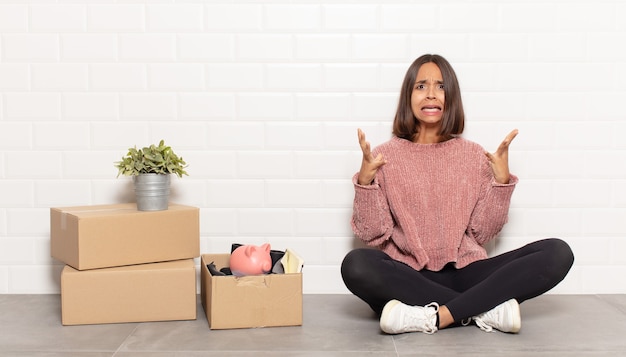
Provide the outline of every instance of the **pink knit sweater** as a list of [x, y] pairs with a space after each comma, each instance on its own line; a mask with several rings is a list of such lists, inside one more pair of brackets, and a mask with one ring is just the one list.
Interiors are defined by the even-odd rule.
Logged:
[[482, 148], [477, 144], [461, 138], [456, 138], [437, 144], [419, 144], [395, 137], [373, 150], [374, 157], [381, 152], [387, 163], [378, 170], [373, 184], [365, 186], [357, 184], [358, 172], [353, 178], [355, 192], [352, 228], [356, 236], [370, 246], [379, 248], [395, 259], [401, 261], [418, 270], [425, 269], [439, 272], [448, 262], [455, 262], [458, 269], [475, 261], [487, 258], [487, 253], [482, 246], [498, 234], [507, 220], [511, 195], [518, 180], [513, 174], [509, 184], [499, 184], [494, 180], [491, 168]]

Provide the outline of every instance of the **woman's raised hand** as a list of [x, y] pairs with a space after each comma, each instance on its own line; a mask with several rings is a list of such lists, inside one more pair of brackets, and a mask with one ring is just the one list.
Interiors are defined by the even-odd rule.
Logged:
[[370, 143], [366, 140], [364, 132], [360, 129], [358, 129], [358, 136], [359, 144], [361, 148], [363, 155], [362, 162], [358, 177], [358, 184], [363, 185], [370, 185], [374, 179], [375, 176], [378, 169], [386, 163], [381, 152], [375, 158], [371, 151]]
[[501, 184], [505, 184], [509, 183], [510, 177], [508, 161], [508, 152], [509, 146], [512, 141], [518, 134], [518, 130], [515, 129], [509, 133], [499, 146], [496, 152], [492, 154], [488, 152], [485, 153], [491, 165], [496, 182]]

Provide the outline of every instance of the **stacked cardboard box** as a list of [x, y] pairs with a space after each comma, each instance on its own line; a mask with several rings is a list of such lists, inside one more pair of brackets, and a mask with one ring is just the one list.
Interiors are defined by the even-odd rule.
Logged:
[[67, 264], [61, 274], [62, 323], [68, 325], [177, 320], [196, 319], [196, 273], [193, 258], [199, 257], [199, 208], [173, 204], [165, 211], [137, 211], [135, 204], [110, 205], [51, 208], [51, 256]]

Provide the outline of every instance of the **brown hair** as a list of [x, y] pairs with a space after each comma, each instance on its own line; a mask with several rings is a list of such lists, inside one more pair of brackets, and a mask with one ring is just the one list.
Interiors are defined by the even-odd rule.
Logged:
[[402, 85], [398, 105], [393, 124], [393, 134], [398, 137], [413, 141], [418, 132], [419, 128], [418, 120], [413, 114], [411, 106], [411, 97], [415, 83], [418, 71], [423, 64], [432, 62], [438, 66], [442, 74], [444, 86], [445, 99], [444, 104], [442, 120], [442, 125], [440, 129], [439, 135], [445, 138], [449, 138], [461, 134], [464, 129], [464, 113], [458, 80], [452, 67], [448, 61], [440, 55], [432, 54], [425, 54], [416, 59], [407, 70]]

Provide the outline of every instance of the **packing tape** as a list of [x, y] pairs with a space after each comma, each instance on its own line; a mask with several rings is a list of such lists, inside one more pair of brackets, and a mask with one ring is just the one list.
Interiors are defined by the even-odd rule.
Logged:
[[270, 284], [267, 277], [261, 276], [244, 276], [242, 277], [235, 277], [236, 281], [236, 285], [239, 287], [244, 287], [265, 288], [269, 288]]
[[61, 230], [66, 230], [67, 224], [67, 214], [75, 214], [95, 212], [121, 211], [137, 211], [133, 208], [100, 208], [98, 209], [73, 209], [65, 210], [61, 211]]

